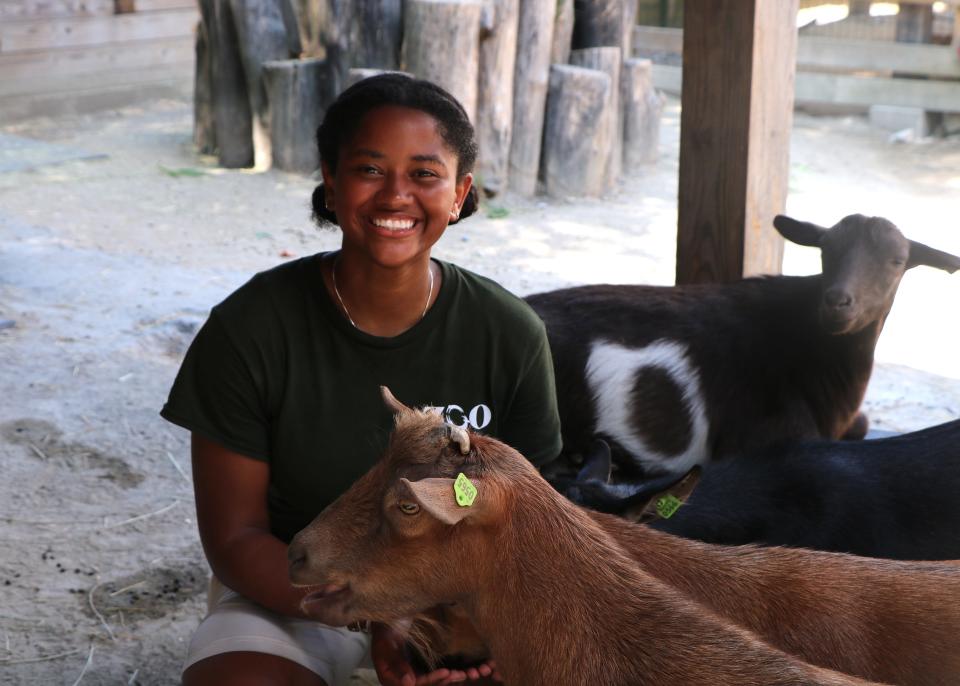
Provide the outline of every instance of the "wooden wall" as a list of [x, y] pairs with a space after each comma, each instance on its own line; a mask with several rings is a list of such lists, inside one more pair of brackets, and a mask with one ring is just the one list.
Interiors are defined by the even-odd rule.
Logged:
[[1, 0], [0, 5], [0, 123], [26, 117], [68, 111], [80, 111], [125, 104], [145, 95], [188, 93], [193, 83], [194, 33], [199, 14], [195, 0]]

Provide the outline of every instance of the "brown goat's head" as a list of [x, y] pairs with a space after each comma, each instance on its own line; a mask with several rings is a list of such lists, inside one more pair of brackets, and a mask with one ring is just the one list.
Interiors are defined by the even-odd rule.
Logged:
[[774, 225], [785, 238], [797, 244], [821, 248], [822, 262], [822, 297], [820, 307], [820, 319], [827, 332], [837, 335], [855, 333], [875, 322], [883, 322], [892, 306], [899, 283], [905, 271], [913, 266], [925, 265], [953, 272], [960, 268], [960, 258], [905, 238], [895, 225], [885, 219], [854, 214], [846, 217], [829, 229], [781, 215], [774, 218]]
[[[304, 600], [304, 609], [318, 620], [336, 626], [360, 620], [389, 622], [419, 613], [438, 604], [455, 602], [464, 593], [462, 570], [479, 563], [481, 539], [478, 532], [501, 516], [503, 491], [489, 471], [492, 466], [505, 475], [533, 469], [523, 458], [502, 444], [448, 425], [436, 414], [404, 407], [383, 387], [385, 403], [396, 412], [395, 427], [383, 459], [294, 538], [289, 547], [290, 577], [294, 584], [321, 586]], [[473, 505], [464, 508], [456, 503], [453, 482], [461, 471], [479, 489]]]

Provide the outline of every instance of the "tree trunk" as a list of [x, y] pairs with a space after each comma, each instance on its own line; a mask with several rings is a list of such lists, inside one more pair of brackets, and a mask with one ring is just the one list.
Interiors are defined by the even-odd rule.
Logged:
[[531, 196], [536, 192], [543, 132], [544, 115], [550, 71], [550, 60], [555, 22], [556, 0], [523, 0], [520, 5], [518, 36], [518, 47], [514, 83], [513, 122], [509, 162], [509, 181], [512, 190], [522, 195]]
[[574, 23], [574, 13], [573, 0], [557, 0], [556, 16], [551, 53], [551, 64], [568, 64], [571, 48]]
[[508, 165], [513, 117], [514, 74], [517, 48], [517, 31], [519, 16], [519, 0], [486, 0], [481, 17], [482, 24], [479, 63], [478, 99], [476, 124], [479, 153], [477, 176], [483, 191], [490, 197], [503, 191], [507, 185]]
[[430, 80], [450, 92], [463, 106], [472, 122], [476, 122], [481, 4], [480, 0], [407, 0], [405, 11], [404, 38], [402, 52], [402, 68], [420, 78]]
[[567, 65], [552, 65], [550, 74], [549, 92], [547, 101], [543, 156], [543, 179], [545, 193], [556, 197], [577, 196], [601, 196], [605, 191], [605, 162], [596, 150], [605, 142], [600, 139], [605, 135], [596, 123], [607, 118], [611, 100], [609, 95], [613, 85], [609, 75], [603, 71]]
[[318, 14], [321, 22], [320, 41], [325, 50], [326, 58], [330, 66], [336, 94], [345, 89], [348, 70], [352, 68], [367, 68], [385, 70], [396, 70], [399, 64], [403, 19], [403, 0], [318, 0], [322, 6]]
[[617, 47], [596, 47], [571, 51], [571, 64], [602, 71], [610, 77], [611, 87], [607, 94], [608, 102], [605, 106], [603, 118], [594, 123], [598, 129], [598, 148], [596, 153], [603, 158], [605, 172], [603, 176], [604, 187], [608, 191], [613, 189], [621, 173], [622, 167], [622, 129], [620, 113], [620, 94], [621, 50]]
[[319, 159], [315, 133], [333, 97], [327, 63], [320, 58], [313, 59], [272, 61], [263, 64], [263, 76], [271, 112], [271, 128], [272, 160], [274, 168], [303, 173], [311, 173], [319, 167]]
[[200, 0], [200, 7], [209, 43], [214, 125], [215, 129], [219, 164], [227, 168], [240, 168], [252, 166], [254, 161], [251, 109], [238, 46], [236, 31], [229, 3], [212, 0]]
[[255, 165], [259, 168], [268, 168], [272, 157], [270, 149], [270, 117], [269, 106], [262, 76], [263, 64], [268, 61], [290, 58], [285, 24], [277, 0], [229, 0], [236, 29], [253, 117], [253, 139], [255, 155]]
[[643, 165], [656, 161], [659, 142], [660, 122], [664, 101], [663, 96], [655, 90], [652, 80], [652, 62], [648, 59], [628, 59], [623, 63], [621, 78], [621, 98], [623, 118], [623, 166], [627, 173], [633, 172]]
[[212, 155], [216, 150], [216, 142], [212, 90], [211, 59], [210, 48], [206, 28], [201, 20], [197, 25], [196, 31], [195, 54], [194, 122], [194, 143], [201, 154]]

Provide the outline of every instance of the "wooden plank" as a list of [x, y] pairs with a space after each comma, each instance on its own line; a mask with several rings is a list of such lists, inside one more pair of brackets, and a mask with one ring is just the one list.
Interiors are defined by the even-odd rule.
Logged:
[[17, 19], [42, 19], [87, 16], [108, 16], [114, 14], [114, 0], [0, 0], [0, 20]]
[[134, 0], [135, 8], [135, 12], [143, 12], [164, 11], [180, 9], [190, 9], [196, 7], [196, 0]]
[[24, 52], [0, 55], [0, 95], [15, 93], [11, 86], [16, 82], [42, 79], [53, 73], [64, 76], [71, 76], [143, 68], [153, 66], [160, 67], [189, 62], [193, 54], [193, 39], [189, 37], [173, 39], [77, 48], [39, 52]]
[[93, 91], [121, 86], [132, 86], [181, 80], [190, 85], [193, 79], [193, 65], [192, 61], [167, 65], [115, 70], [84, 74], [67, 75], [55, 73], [4, 82], [0, 97], [21, 97], [51, 93], [66, 94], [75, 91]]
[[[796, 75], [796, 103], [828, 103], [865, 106], [879, 104], [923, 108], [931, 111], [960, 112], [960, 85], [955, 82], [877, 77], [861, 77], [848, 75], [801, 72]], [[681, 94], [682, 72], [680, 67], [654, 64], [653, 81], [657, 88], [671, 94]]]
[[121, 42], [192, 36], [194, 27], [200, 16], [196, 8], [183, 10], [127, 14], [104, 17], [96, 17], [69, 19], [3, 21], [0, 25], [0, 53], [6, 54], [19, 51], [44, 50]]
[[[806, 36], [801, 36], [798, 44], [797, 63], [799, 69], [840, 69], [853, 71], [888, 72], [926, 75], [936, 77], [960, 78], [960, 59], [955, 51], [949, 47], [936, 45], [910, 44], [863, 40], [852, 40]], [[682, 29], [639, 26], [634, 29], [634, 45], [636, 49], [682, 55]]]
[[684, 17], [684, 86], [682, 94], [676, 283], [732, 282], [746, 274], [779, 272], [782, 242], [770, 225], [774, 214], [782, 210], [786, 193], [796, 42], [795, 20], [798, 0], [717, 0], [707, 3], [688, 3]]

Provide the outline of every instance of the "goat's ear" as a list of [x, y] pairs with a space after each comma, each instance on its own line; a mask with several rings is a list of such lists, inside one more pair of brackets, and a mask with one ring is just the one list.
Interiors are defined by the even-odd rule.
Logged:
[[397, 400], [387, 386], [380, 386], [380, 390], [383, 401], [389, 410], [395, 414], [412, 411], [409, 407]]
[[465, 507], [458, 504], [454, 488], [455, 479], [446, 478], [427, 478], [411, 482], [405, 478], [401, 478], [402, 487], [409, 491], [410, 498], [419, 504], [423, 512], [448, 525], [453, 526], [469, 516], [475, 516], [483, 511], [488, 500], [479, 489], [475, 499], [471, 505]]
[[804, 222], [796, 220], [785, 215], [777, 215], [773, 221], [774, 226], [784, 238], [798, 245], [815, 247], [819, 246], [823, 235], [828, 231], [825, 228], [809, 222]]
[[907, 265], [907, 269], [921, 265], [933, 267], [952, 273], [960, 269], [960, 257], [932, 248], [924, 244], [914, 241], [910, 241], [910, 251]]
[[655, 493], [643, 504], [635, 505], [623, 513], [623, 517], [631, 521], [642, 523], [646, 523], [662, 518], [668, 518], [673, 515], [678, 507], [686, 502], [699, 482], [701, 471], [700, 465], [695, 465], [687, 474], [674, 484], [665, 490]]
[[612, 459], [609, 445], [601, 439], [597, 439], [592, 444], [589, 451], [584, 457], [584, 463], [577, 476], [577, 482], [594, 481], [599, 481], [603, 483], [609, 483], [612, 469]]

